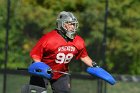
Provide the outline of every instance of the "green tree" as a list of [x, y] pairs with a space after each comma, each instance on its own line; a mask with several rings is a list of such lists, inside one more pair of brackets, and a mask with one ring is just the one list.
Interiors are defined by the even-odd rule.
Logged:
[[138, 26], [140, 23], [140, 16], [139, 18], [140, 10], [138, 9], [140, 2], [137, 0], [124, 0], [123, 2], [119, 1], [110, 1], [110, 8], [108, 24], [109, 24], [108, 29], [108, 40], [107, 57], [108, 67], [114, 71], [118, 73], [138, 74], [140, 74], [140, 68], [139, 70], [140, 62], [140, 52], [139, 54], [140, 47], [140, 43], [139, 45], [140, 39], [140, 31], [139, 33], [140, 27]]
[[[79, 29], [78, 33], [85, 39], [89, 55], [95, 60], [102, 66], [101, 48], [103, 36], [104, 27], [105, 5], [105, 0], [17, 0], [11, 0], [11, 7], [9, 39], [9, 50], [8, 55], [9, 53], [8, 66], [10, 68], [16, 68], [17, 66], [26, 67], [30, 64], [32, 60], [29, 56], [29, 53], [31, 49], [40, 37], [47, 32], [55, 28], [56, 17], [60, 11], [70, 11], [74, 13], [78, 17], [79, 23]], [[140, 0], [119, 0], [115, 1], [113, 0], [109, 0], [109, 14], [107, 24], [108, 22], [107, 33], [107, 40], [106, 61], [107, 69], [115, 73], [122, 74], [120, 73], [133, 74], [140, 74], [140, 52], [139, 54], [140, 46], [140, 31], [139, 33], [140, 28], [139, 26], [140, 22], [140, 18], [139, 16], [140, 12], [139, 8]], [[0, 0], [0, 32], [1, 30], [0, 38], [0, 42], [3, 44], [0, 44], [0, 68], [3, 68], [5, 40], [5, 35], [6, 13], [7, 13], [6, 6], [6, 0]], [[71, 64], [71, 69], [75, 71], [83, 71], [87, 67], [83, 63], [78, 61]]]

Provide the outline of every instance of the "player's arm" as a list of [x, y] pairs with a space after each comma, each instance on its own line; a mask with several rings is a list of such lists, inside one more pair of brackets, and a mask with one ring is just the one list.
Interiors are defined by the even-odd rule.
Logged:
[[30, 56], [33, 60], [35, 62], [41, 62], [42, 54], [43, 56], [43, 51], [45, 44], [47, 40], [45, 39], [48, 38], [44, 35], [45, 36], [41, 36], [43, 37], [39, 39], [39, 40], [30, 52]]
[[83, 61], [87, 66], [92, 67], [98, 65], [94, 62], [93, 61], [89, 56], [85, 56], [87, 57], [82, 57], [80, 58], [82, 62]]
[[38, 59], [32, 58], [33, 60], [33, 62], [41, 62], [41, 59]]
[[92, 59], [88, 56], [84, 57], [79, 58], [82, 60], [80, 61], [83, 61], [86, 65], [91, 67], [92, 65]]

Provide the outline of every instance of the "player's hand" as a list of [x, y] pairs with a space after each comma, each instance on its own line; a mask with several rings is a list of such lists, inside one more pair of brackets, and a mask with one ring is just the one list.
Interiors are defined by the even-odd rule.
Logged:
[[28, 67], [28, 72], [31, 74], [43, 77], [49, 79], [53, 78], [52, 77], [52, 73], [48, 73], [48, 70], [52, 69], [46, 64], [42, 62], [35, 62]]
[[95, 61], [92, 62], [92, 67], [99, 67]]

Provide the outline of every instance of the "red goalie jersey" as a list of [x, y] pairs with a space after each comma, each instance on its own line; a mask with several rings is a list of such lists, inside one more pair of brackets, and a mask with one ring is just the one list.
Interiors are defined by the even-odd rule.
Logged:
[[[72, 58], [76, 58], [77, 59], [82, 58], [88, 56], [87, 53], [85, 46], [84, 41], [80, 36], [76, 35], [74, 39], [69, 41], [67, 41], [56, 31], [58, 30], [52, 30], [52, 31], [44, 35], [37, 43], [32, 50], [31, 49], [30, 56], [34, 59], [38, 59], [50, 66], [52, 69], [53, 70], [61, 71], [66, 72], [68, 72], [68, 65]], [[63, 75], [63, 74], [55, 72], [54, 71], [52, 79], [57, 79], [61, 76]]]

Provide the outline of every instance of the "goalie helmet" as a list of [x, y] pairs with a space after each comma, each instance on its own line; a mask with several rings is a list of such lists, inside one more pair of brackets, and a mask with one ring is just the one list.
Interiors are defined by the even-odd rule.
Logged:
[[[72, 39], [74, 39], [75, 35], [76, 37], [76, 32], [78, 28], [78, 22], [76, 17], [70, 12], [63, 11], [61, 12], [60, 13], [57, 18], [56, 23], [57, 21], [56, 25], [57, 23], [57, 29], [60, 31], [69, 38]], [[65, 23], [69, 23], [73, 24], [74, 28], [73, 31], [68, 31], [64, 26]]]

